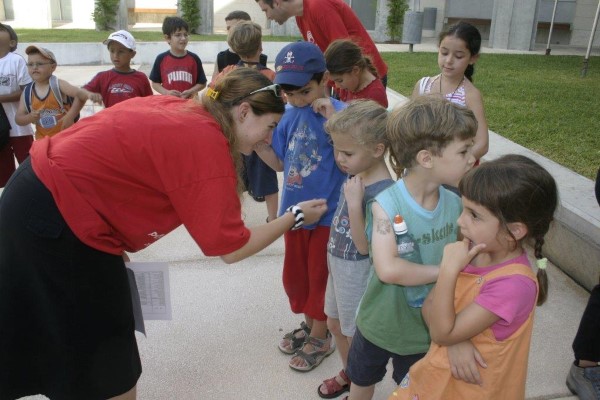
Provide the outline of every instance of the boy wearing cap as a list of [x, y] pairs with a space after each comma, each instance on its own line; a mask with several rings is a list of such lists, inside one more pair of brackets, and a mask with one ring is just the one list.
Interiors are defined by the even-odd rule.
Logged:
[[25, 58], [13, 52], [17, 49], [18, 38], [11, 26], [0, 23], [0, 83], [0, 102], [2, 106], [2, 110], [6, 115], [6, 121], [11, 126], [6, 126], [9, 130], [9, 136], [6, 142], [0, 149], [0, 187], [4, 187], [15, 169], [15, 157], [20, 164], [28, 157], [30, 148], [33, 142], [33, 130], [31, 126], [18, 126], [15, 122], [15, 116], [17, 111], [22, 90], [27, 84], [31, 82], [31, 78], [28, 73]]
[[98, 103], [103, 102], [105, 107], [109, 107], [122, 101], [136, 97], [143, 97], [153, 95], [153, 92], [147, 77], [144, 73], [131, 68], [131, 61], [136, 54], [136, 45], [134, 37], [127, 31], [122, 30], [111, 33], [103, 43], [107, 46], [114, 69], [100, 72], [88, 83], [83, 88], [89, 92], [89, 98]]
[[44, 137], [54, 135], [60, 131], [67, 128], [73, 124], [81, 109], [89, 97], [86, 92], [52, 75], [57, 66], [56, 58], [53, 53], [46, 48], [33, 45], [27, 47], [25, 51], [28, 56], [27, 68], [33, 81], [24, 88], [14, 121], [19, 125], [36, 124], [35, 138], [39, 140]]
[[283, 285], [288, 296], [292, 312], [304, 314], [305, 320], [299, 328], [287, 333], [279, 343], [279, 348], [283, 353], [294, 354], [288, 365], [292, 368], [301, 371], [308, 371], [319, 365], [335, 348], [327, 328], [324, 306], [325, 290], [328, 276], [327, 257], [327, 246], [330, 228], [339, 197], [340, 188], [346, 177], [336, 164], [333, 147], [329, 136], [324, 129], [325, 116], [330, 114], [324, 110], [338, 111], [345, 107], [344, 103], [327, 97], [325, 90], [327, 79], [325, 59], [320, 49], [314, 44], [307, 42], [294, 42], [284, 47], [276, 57], [275, 66], [276, 74], [274, 82], [280, 85], [287, 96], [288, 103], [284, 115], [274, 131], [271, 147], [265, 144], [255, 150], [275, 171], [284, 171], [280, 216], [289, 208], [294, 212], [293, 205], [300, 201], [317, 198], [326, 198], [328, 210], [317, 224], [290, 231], [285, 234], [285, 253], [283, 271]]
[[189, 26], [181, 17], [166, 17], [163, 22], [162, 29], [165, 38], [171, 49], [158, 55], [149, 76], [152, 88], [159, 93], [165, 95], [171, 95], [183, 98], [191, 98], [206, 86], [207, 79], [200, 58], [196, 54], [186, 50], [189, 39]]

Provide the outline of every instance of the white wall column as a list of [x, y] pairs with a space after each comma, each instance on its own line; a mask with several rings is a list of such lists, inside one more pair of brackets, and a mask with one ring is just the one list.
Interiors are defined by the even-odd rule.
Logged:
[[530, 50], [534, 49], [536, 31], [537, 17], [537, 0], [495, 0], [494, 2], [489, 42], [491, 48], [523, 50]]

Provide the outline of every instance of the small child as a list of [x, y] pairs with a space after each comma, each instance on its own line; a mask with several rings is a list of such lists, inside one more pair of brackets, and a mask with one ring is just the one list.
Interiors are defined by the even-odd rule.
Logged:
[[478, 128], [473, 149], [473, 153], [477, 160], [484, 156], [488, 152], [489, 142], [488, 126], [485, 116], [482, 96], [480, 92], [473, 84], [474, 65], [478, 61], [481, 44], [481, 35], [476, 27], [466, 22], [461, 21], [449, 28], [446, 32], [442, 32], [439, 37], [438, 63], [441, 73], [433, 77], [423, 77], [416, 83], [412, 94], [413, 98], [420, 95], [429, 94], [441, 95], [450, 101], [466, 107], [473, 111], [477, 119]]
[[36, 140], [54, 135], [72, 125], [76, 120], [80, 111], [88, 98], [88, 92], [52, 75], [58, 65], [53, 53], [46, 48], [32, 45], [27, 47], [25, 51], [28, 56], [27, 66], [33, 81], [23, 91], [16, 115], [15, 120], [18, 125], [35, 124], [36, 128], [35, 134]]
[[83, 88], [88, 91], [91, 92], [88, 97], [95, 102], [99, 103], [103, 102], [105, 107], [109, 107], [122, 101], [135, 97], [142, 97], [154, 95], [147, 76], [142, 72], [131, 69], [131, 61], [136, 54], [136, 45], [134, 37], [128, 32], [124, 30], [115, 32], [111, 33], [103, 43], [107, 46], [114, 68], [109, 70], [100, 72], [88, 83]]
[[351, 40], [347, 39], [339, 39], [332, 42], [324, 53], [330, 78], [335, 83], [340, 100], [345, 101], [362, 98], [368, 98], [374, 100], [387, 109], [388, 103], [386, 89], [377, 74], [377, 70], [369, 58], [364, 55], [361, 48]]
[[183, 98], [191, 98], [206, 86], [207, 79], [200, 59], [196, 54], [186, 50], [189, 36], [189, 28], [187, 23], [180, 17], [166, 17], [163, 22], [162, 29], [165, 38], [171, 49], [158, 55], [155, 61], [149, 77], [152, 82], [151, 87], [159, 93], [165, 95], [171, 95]]
[[327, 263], [327, 247], [329, 232], [339, 196], [340, 188], [345, 179], [344, 173], [337, 167], [330, 138], [323, 128], [326, 118], [321, 114], [325, 102], [336, 112], [344, 108], [344, 104], [337, 100], [328, 98], [324, 92], [327, 80], [325, 59], [320, 49], [314, 44], [307, 42], [295, 42], [285, 46], [278, 54], [275, 61], [276, 71], [275, 83], [280, 84], [287, 96], [288, 103], [284, 115], [274, 131], [272, 145], [255, 148], [260, 157], [276, 171], [284, 171], [280, 216], [301, 199], [327, 198], [327, 211], [317, 224], [290, 231], [285, 234], [285, 251], [283, 271], [283, 283], [293, 313], [304, 313], [305, 319], [300, 328], [288, 332], [279, 343], [279, 349], [286, 354], [294, 354], [288, 365], [295, 370], [308, 371], [319, 365], [335, 348], [327, 328], [324, 301], [328, 274]]
[[[212, 76], [217, 76], [226, 67], [230, 65], [236, 65], [240, 60], [239, 55], [235, 53], [235, 50], [229, 48], [218, 53], [216, 59], [214, 70]], [[251, 17], [246, 11], [236, 10], [229, 13], [225, 18], [226, 27], [228, 34], [232, 27], [241, 22], [246, 21], [251, 21]], [[267, 55], [261, 53], [259, 61], [262, 65], [266, 66], [267, 62]]]
[[0, 82], [0, 102], [6, 117], [3, 126], [9, 129], [9, 136], [5, 141], [5, 145], [0, 148], [0, 187], [4, 187], [15, 169], [15, 158], [20, 165], [29, 155], [29, 150], [33, 142], [33, 129], [31, 125], [20, 126], [16, 124], [15, 118], [23, 88], [32, 81], [28, 73], [25, 58], [15, 53], [18, 42], [18, 37], [12, 26], [0, 23]]
[[[471, 169], [475, 160], [471, 152], [477, 124], [474, 114], [467, 109], [437, 97], [424, 96], [410, 101], [390, 114], [387, 125], [387, 135], [390, 142], [390, 163], [396, 174], [402, 178], [380, 193], [367, 209], [366, 231], [370, 242], [374, 269], [359, 307], [356, 324], [357, 328], [349, 352], [347, 374], [351, 381], [350, 399], [372, 399], [375, 384], [383, 379], [390, 357], [393, 364], [393, 378], [398, 384], [413, 363], [423, 357], [429, 346], [430, 338], [421, 314], [421, 308], [409, 305], [407, 295], [412, 287], [433, 283], [437, 278], [444, 245], [457, 241], [456, 221], [461, 211], [460, 198], [441, 186], [445, 184], [457, 185], [462, 176]], [[398, 214], [404, 218], [410, 234], [418, 245], [423, 264], [417, 264], [400, 257], [392, 223]]]
[[384, 158], [388, 145], [388, 141], [385, 132], [388, 111], [373, 100], [357, 100], [350, 103], [347, 108], [335, 114], [326, 122], [325, 129], [332, 137], [338, 165], [349, 176], [342, 188], [330, 232], [327, 257], [328, 261], [329, 273], [325, 297], [325, 312], [327, 316], [327, 325], [334, 338], [344, 368], [335, 377], [325, 380], [318, 389], [319, 397], [335, 398], [350, 388], [350, 382], [345, 373], [348, 352], [355, 330], [355, 318], [360, 300], [365, 290], [371, 268], [368, 252], [368, 244], [364, 230], [365, 224], [364, 211], [367, 203], [374, 198], [376, 194], [394, 183]]
[[[240, 56], [240, 61], [235, 65], [226, 66], [221, 73], [213, 77], [210, 86], [233, 70], [242, 67], [255, 68], [272, 81], [275, 77], [275, 72], [260, 63], [260, 54], [262, 50], [262, 30], [259, 24], [249, 21], [245, 21], [235, 25], [228, 33], [228, 44]], [[243, 155], [244, 170], [242, 176], [246, 188], [251, 196], [257, 201], [264, 201], [267, 209], [267, 223], [277, 218], [278, 198], [278, 181], [276, 172], [263, 161], [256, 153], [252, 151], [251, 155]]]
[[[537, 163], [522, 155], [506, 155], [496, 160], [484, 163], [470, 172], [461, 180], [459, 188], [462, 195], [463, 211], [457, 222], [464, 239], [446, 246], [440, 268], [439, 278], [423, 307], [423, 316], [429, 327], [432, 343], [427, 355], [412, 367], [390, 400], [419, 398], [431, 400], [446, 399], [524, 399], [529, 350], [535, 305], [543, 304], [547, 296], [546, 259], [542, 258], [542, 245], [558, 203], [557, 185], [552, 176]], [[479, 370], [480, 380], [474, 384], [453, 377], [446, 347], [469, 340], [480, 354], [486, 366]], [[536, 279], [523, 246], [526, 239], [532, 239], [538, 270]]]

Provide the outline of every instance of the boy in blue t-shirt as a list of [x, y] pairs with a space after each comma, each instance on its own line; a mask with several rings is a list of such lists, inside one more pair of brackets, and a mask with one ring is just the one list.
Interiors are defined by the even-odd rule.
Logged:
[[[379, 193], [368, 209], [366, 229], [375, 273], [370, 278], [357, 315], [357, 328], [349, 352], [347, 374], [351, 381], [350, 399], [372, 399], [375, 384], [383, 379], [390, 357], [393, 363], [393, 379], [399, 384], [412, 364], [422, 358], [429, 348], [430, 338], [420, 307], [406, 301], [413, 287], [434, 283], [437, 279], [444, 246], [457, 240], [458, 227], [456, 222], [462, 210], [460, 198], [442, 186], [444, 184], [456, 187], [463, 175], [473, 167], [475, 160], [472, 149], [478, 123], [470, 110], [437, 97], [424, 96], [410, 101], [392, 112], [388, 119], [386, 134], [390, 143], [390, 163], [400, 179], [393, 185]], [[400, 258], [393, 223], [397, 214], [402, 215], [410, 234], [418, 245], [423, 265]]]
[[283, 353], [294, 354], [289, 364], [291, 368], [302, 371], [308, 371], [319, 365], [323, 359], [334, 351], [331, 336], [327, 330], [324, 299], [328, 275], [327, 260], [327, 245], [332, 218], [336, 208], [341, 185], [347, 177], [336, 165], [333, 147], [329, 136], [324, 129], [325, 116], [345, 107], [344, 103], [328, 97], [325, 92], [327, 79], [325, 59], [319, 48], [310, 42], [294, 42], [284, 47], [277, 56], [275, 62], [275, 83], [281, 85], [288, 102], [285, 113], [274, 131], [272, 145], [255, 149], [260, 157], [276, 171], [284, 171], [281, 205], [279, 215], [283, 214], [287, 208], [305, 199], [326, 198], [328, 210], [317, 224], [290, 231], [285, 234], [285, 252], [283, 272], [283, 283], [293, 313], [304, 313], [305, 320], [300, 327], [286, 334], [279, 344], [279, 348]]
[[162, 29], [165, 38], [171, 49], [158, 55], [155, 61], [149, 77], [152, 88], [161, 94], [167, 95], [171, 95], [183, 98], [191, 98], [206, 86], [207, 79], [200, 58], [196, 54], [186, 50], [189, 39], [189, 26], [182, 18], [176, 17], [166, 17], [163, 22]]

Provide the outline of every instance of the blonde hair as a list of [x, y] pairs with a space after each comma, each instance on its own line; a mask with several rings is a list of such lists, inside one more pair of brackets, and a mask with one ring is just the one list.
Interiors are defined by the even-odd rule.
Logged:
[[392, 111], [387, 124], [386, 132], [390, 145], [389, 161], [394, 171], [398, 176], [402, 176], [403, 168], [410, 168], [415, 164], [417, 154], [422, 150], [427, 150], [438, 157], [447, 145], [455, 139], [464, 140], [475, 137], [477, 129], [477, 121], [473, 112], [466, 108], [450, 102], [442, 98], [434, 96], [420, 96], [409, 101], [402, 106]]
[[242, 164], [241, 155], [237, 147], [237, 134], [231, 109], [243, 101], [249, 104], [254, 114], [258, 116], [270, 113], [283, 114], [285, 108], [283, 99], [274, 95], [271, 91], [263, 91], [250, 95], [254, 91], [272, 85], [271, 81], [255, 69], [247, 68], [239, 68], [232, 71], [216, 82], [210, 93], [217, 93], [213, 98], [208, 95], [202, 96], [201, 101], [204, 107], [215, 119], [219, 124], [226, 138], [230, 144], [230, 151], [238, 172], [238, 192], [240, 196], [243, 191], [243, 181], [239, 178]]
[[251, 21], [241, 21], [229, 30], [227, 42], [231, 49], [243, 59], [255, 56], [261, 47], [262, 43], [262, 30], [260, 25]]
[[351, 101], [347, 108], [334, 114], [325, 124], [325, 129], [328, 133], [345, 134], [350, 135], [359, 144], [364, 146], [382, 143], [387, 149], [389, 142], [386, 133], [386, 125], [388, 114], [386, 109], [373, 100], [365, 99]]

